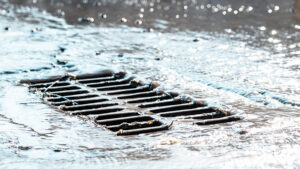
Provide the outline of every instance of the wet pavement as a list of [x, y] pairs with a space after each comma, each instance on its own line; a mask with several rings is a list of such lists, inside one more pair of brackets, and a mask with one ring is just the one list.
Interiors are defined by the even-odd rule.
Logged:
[[[300, 118], [299, 114], [300, 106], [300, 27], [298, 1], [289, 0], [285, 1], [272, 0], [260, 1], [233, 0], [221, 1], [189, 0], [185, 1], [167, 0], [138, 1], [102, 0], [98, 1], [52, 0], [35, 1], [0, 0], [0, 52], [1, 56], [0, 71], [0, 168], [66, 168], [70, 167], [83, 168], [142, 168], [180, 168], [299, 168]], [[175, 120], [172, 130], [135, 136], [118, 137], [100, 127], [95, 126], [80, 119], [56, 111], [43, 104], [40, 98], [23, 86], [16, 85], [16, 81], [26, 78], [36, 78], [57, 74], [90, 72], [108, 68], [118, 71], [126, 71], [139, 77], [146, 81], [158, 81], [163, 89], [181, 92], [207, 101], [212, 105], [216, 105], [243, 112], [244, 120], [230, 123], [206, 126], [197, 126], [179, 119]]]

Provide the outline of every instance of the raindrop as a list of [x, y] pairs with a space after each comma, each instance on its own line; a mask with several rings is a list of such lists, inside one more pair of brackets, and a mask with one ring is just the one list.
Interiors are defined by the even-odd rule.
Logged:
[[272, 9], [268, 9], [268, 12], [269, 14], [273, 12]]
[[253, 11], [253, 7], [251, 6], [250, 5], [247, 9], [247, 12], [249, 12]]
[[140, 25], [142, 24], [142, 20], [139, 20], [139, 19], [135, 21], [135, 24]]
[[266, 27], [265, 26], [261, 26], [260, 28], [259, 26], [259, 30], [264, 31], [266, 30]]
[[245, 6], [242, 5], [238, 10], [240, 11], [238, 12], [242, 12], [244, 10]]
[[277, 33], [277, 31], [276, 30], [272, 30], [271, 33], [272, 35], [276, 35]]
[[126, 23], [127, 21], [127, 19], [125, 18], [121, 18], [121, 22]]

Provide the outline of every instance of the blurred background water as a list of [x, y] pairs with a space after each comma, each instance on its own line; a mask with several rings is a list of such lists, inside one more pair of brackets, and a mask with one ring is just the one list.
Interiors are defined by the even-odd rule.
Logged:
[[[300, 116], [299, 112], [300, 108], [300, 1], [296, 0], [212, 0], [30, 0], [26, 1], [16, 0], [0, 0], [0, 161], [0, 168], [66, 168], [70, 167], [81, 168], [216, 168], [300, 168]], [[112, 133], [77, 118], [62, 114], [51, 109], [25, 87], [16, 85], [16, 81], [25, 78], [34, 78], [70, 72], [88, 72], [107, 68], [119, 71], [123, 70], [150, 81], [158, 81], [164, 89], [178, 91], [205, 100], [214, 105], [226, 106], [230, 109], [243, 111], [244, 120], [231, 123], [208, 126], [195, 126], [190, 123], [177, 120], [170, 131], [126, 137], [116, 137]]]

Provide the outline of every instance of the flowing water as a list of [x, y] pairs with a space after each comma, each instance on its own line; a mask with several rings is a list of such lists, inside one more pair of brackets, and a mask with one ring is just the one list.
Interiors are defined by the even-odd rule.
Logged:
[[[299, 18], [300, 2], [291, 0], [251, 0], [133, 0], [77, 0], [33, 0], [27, 1], [9, 0], [0, 0], [0, 144], [0, 168], [114, 168], [286, 168], [300, 168], [300, 23]], [[236, 122], [207, 126], [197, 126], [176, 119], [170, 131], [124, 137], [114, 136], [112, 133], [83, 120], [56, 111], [43, 104], [38, 96], [23, 86], [16, 85], [16, 81], [26, 78], [35, 78], [71, 72], [75, 73], [96, 71], [103, 69], [123, 70], [149, 81], [158, 81], [164, 89], [181, 92], [207, 101], [211, 104], [242, 112], [244, 119]]]

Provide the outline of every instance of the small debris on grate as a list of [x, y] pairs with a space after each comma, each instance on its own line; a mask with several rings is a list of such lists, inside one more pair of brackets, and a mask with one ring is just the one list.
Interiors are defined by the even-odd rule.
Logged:
[[125, 72], [115, 72], [108, 70], [104, 70], [97, 73], [75, 75], [67, 74], [63, 76], [53, 76], [46, 79], [20, 80], [20, 84], [28, 84], [29, 90], [40, 92], [43, 97], [44, 102], [54, 107], [60, 111], [72, 115], [80, 116], [90, 120], [97, 125], [103, 126], [104, 128], [113, 132], [117, 135], [134, 135], [144, 133], [164, 131], [170, 129], [171, 124], [167, 124], [161, 120], [167, 118], [181, 117], [185, 119], [190, 119], [194, 124], [201, 125], [207, 125], [230, 122], [240, 120], [240, 116], [233, 112], [225, 111], [215, 107], [210, 107], [205, 102], [195, 100], [189, 97], [185, 97], [175, 92], [168, 92], [158, 89], [159, 85], [155, 82], [146, 84], [135, 77], [129, 75]]

